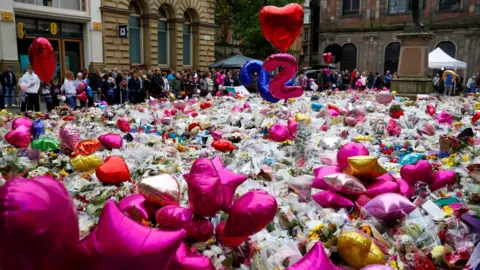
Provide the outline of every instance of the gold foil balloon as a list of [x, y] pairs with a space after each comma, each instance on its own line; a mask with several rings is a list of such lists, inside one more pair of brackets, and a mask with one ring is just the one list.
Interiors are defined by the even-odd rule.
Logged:
[[373, 240], [357, 232], [352, 231], [342, 233], [338, 238], [337, 244], [338, 252], [342, 259], [347, 262], [349, 266], [359, 269], [368, 265], [375, 264], [384, 264], [386, 261], [385, 257], [383, 253], [380, 249], [373, 241]]
[[370, 180], [380, 176], [388, 172], [382, 167], [378, 164], [377, 157], [373, 156], [354, 156], [347, 159], [348, 167], [343, 171], [346, 173], [354, 176], [363, 180]]
[[180, 197], [180, 188], [178, 183], [171, 175], [167, 174], [161, 174], [159, 175], [142, 179], [138, 184], [139, 193], [143, 195], [147, 200], [147, 201], [159, 204], [163, 206], [170, 205], [179, 205]]
[[88, 156], [78, 156], [72, 159], [71, 158], [71, 163], [74, 169], [80, 172], [90, 171], [95, 169], [102, 164], [102, 160], [98, 157], [94, 155], [90, 155]]
[[371, 142], [372, 140], [370, 136], [357, 136], [353, 138], [353, 141], [358, 142], [365, 141], [369, 141]]
[[311, 120], [310, 119], [307, 115], [303, 114], [296, 114], [295, 119], [298, 122], [302, 121], [300, 120], [305, 120], [307, 124], [309, 124]]

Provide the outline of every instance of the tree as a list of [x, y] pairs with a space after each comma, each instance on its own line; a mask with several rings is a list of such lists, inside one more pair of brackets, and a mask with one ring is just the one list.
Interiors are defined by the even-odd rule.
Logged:
[[264, 59], [273, 54], [278, 52], [263, 35], [259, 21], [259, 13], [266, 1], [269, 5], [282, 6], [294, 2], [302, 2], [298, 0], [271, 0], [267, 1], [255, 0], [218, 0], [217, 4], [216, 21], [217, 25], [221, 26], [226, 23], [230, 24], [233, 37], [234, 38], [241, 41], [240, 50], [246, 56], [258, 59]]

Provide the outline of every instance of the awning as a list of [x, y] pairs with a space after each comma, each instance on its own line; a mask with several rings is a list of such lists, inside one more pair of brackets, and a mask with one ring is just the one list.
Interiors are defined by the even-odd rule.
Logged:
[[240, 69], [247, 61], [254, 60], [251, 58], [240, 55], [236, 55], [231, 57], [230, 57], [220, 61], [211, 65], [210, 66], [210, 67], [215, 68], [235, 68]]
[[430, 69], [442, 69], [440, 68], [458, 69], [456, 68], [465, 69], [467, 66], [467, 64], [452, 57], [447, 54], [441, 49], [440, 48], [436, 48], [435, 50], [429, 53], [429, 56], [428, 65]]

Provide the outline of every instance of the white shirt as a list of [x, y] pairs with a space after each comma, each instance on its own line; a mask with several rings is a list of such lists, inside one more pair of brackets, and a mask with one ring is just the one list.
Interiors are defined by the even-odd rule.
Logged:
[[40, 84], [40, 79], [33, 71], [31, 75], [29, 72], [27, 72], [22, 76], [21, 81], [29, 85], [29, 86], [26, 92], [29, 93], [33, 94], [37, 94], [39, 90]]
[[162, 78], [164, 82], [164, 87], [165, 91], [169, 91], [170, 90], [170, 86], [167, 78], [163, 78], [162, 76]]
[[62, 87], [62, 91], [63, 90], [66, 97], [76, 96], [76, 89], [74, 85], [74, 81], [72, 81], [67, 79], [66, 78]]

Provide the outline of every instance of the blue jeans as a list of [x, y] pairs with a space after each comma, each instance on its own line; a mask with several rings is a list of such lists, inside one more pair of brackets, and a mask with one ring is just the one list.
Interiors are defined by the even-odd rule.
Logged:
[[[7, 105], [5, 106], [14, 104], [14, 87], [11, 87], [7, 86], [4, 89], [5, 93], [4, 104]], [[8, 101], [10, 96], [10, 104]]]
[[70, 96], [72, 97], [67, 97], [67, 102], [69, 107], [71, 108], [75, 108], [76, 106], [76, 97], [74, 96]]

